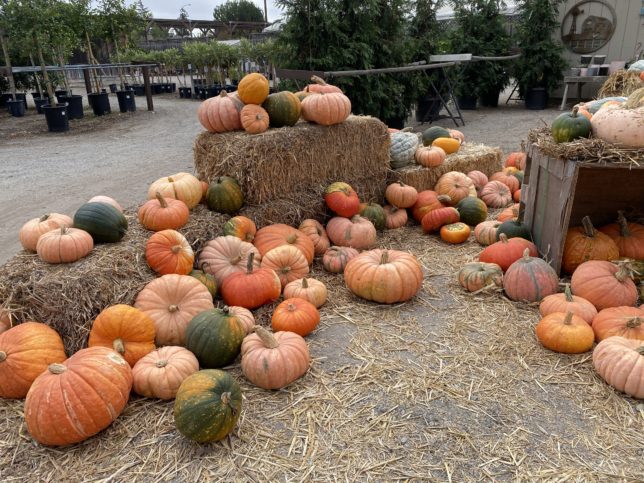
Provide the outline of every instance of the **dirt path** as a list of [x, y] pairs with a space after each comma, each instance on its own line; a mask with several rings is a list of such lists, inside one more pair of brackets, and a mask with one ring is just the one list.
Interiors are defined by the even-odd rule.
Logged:
[[[154, 98], [155, 112], [146, 112], [144, 99], [138, 98], [138, 111], [134, 114], [112, 114], [105, 119], [95, 118], [90, 112], [82, 121], [73, 121], [69, 132], [61, 135], [46, 132], [44, 120], [32, 111], [23, 119], [13, 119], [3, 112], [0, 117], [0, 177], [3, 181], [0, 193], [0, 202], [3, 208], [0, 218], [0, 224], [4, 229], [0, 235], [0, 263], [5, 262], [20, 249], [16, 234], [24, 222], [48, 212], [73, 213], [80, 205], [93, 196], [100, 194], [111, 196], [124, 206], [136, 205], [141, 202], [149, 184], [157, 178], [180, 171], [193, 172], [193, 140], [201, 128], [196, 117], [198, 102], [163, 96]], [[531, 127], [540, 124], [539, 118], [549, 121], [559, 112], [552, 110], [533, 112], [515, 104], [508, 106], [502, 103], [501, 108], [464, 111], [466, 126], [460, 128], [470, 140], [491, 145], [499, 145], [506, 152], [517, 149]], [[454, 128], [452, 120], [444, 119], [435, 124]], [[112, 97], [112, 107], [116, 108], [116, 100]], [[35, 125], [39, 132], [29, 132]]]

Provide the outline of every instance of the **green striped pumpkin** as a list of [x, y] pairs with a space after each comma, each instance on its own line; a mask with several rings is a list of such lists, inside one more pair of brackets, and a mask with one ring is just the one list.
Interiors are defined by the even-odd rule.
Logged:
[[228, 435], [232, 430], [240, 417], [242, 404], [242, 394], [240, 386], [234, 378], [224, 371], [211, 369], [197, 372], [185, 379], [178, 390], [174, 405], [174, 418], [175, 424], [180, 433], [191, 440], [201, 443], [219, 441]]
[[128, 230], [128, 223], [124, 215], [113, 206], [109, 204], [100, 202], [91, 202], [83, 205], [76, 211], [73, 220], [73, 224], [74, 228], [82, 229], [90, 234], [96, 243], [106, 242], [111, 243], [120, 241]]
[[475, 226], [487, 219], [488, 211], [486, 204], [479, 198], [473, 196], [469, 196], [462, 199], [456, 206], [460, 216], [460, 220], [470, 226]]
[[198, 359], [201, 367], [208, 368], [217, 368], [225, 366], [234, 361], [240, 351], [242, 341], [245, 335], [245, 331], [241, 322], [235, 315], [229, 313], [227, 308], [207, 310], [198, 314], [190, 321], [186, 331], [186, 346]]
[[296, 95], [289, 91], [282, 91], [269, 95], [261, 106], [268, 112], [270, 121], [270, 127], [278, 128], [285, 126], [292, 126], [296, 124], [300, 117], [301, 113], [301, 104], [300, 100]]
[[210, 210], [220, 213], [228, 214], [232, 214], [238, 211], [243, 204], [244, 200], [243, 194], [240, 185], [236, 179], [225, 176], [217, 178], [210, 184], [206, 194], [206, 201]]
[[359, 214], [364, 217], [370, 220], [374, 225], [377, 230], [384, 230], [386, 223], [386, 217], [383, 207], [376, 203], [368, 203], [361, 207]]

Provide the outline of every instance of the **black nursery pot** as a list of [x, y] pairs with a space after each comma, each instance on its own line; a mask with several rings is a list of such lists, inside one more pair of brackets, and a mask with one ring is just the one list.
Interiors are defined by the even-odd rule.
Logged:
[[69, 130], [69, 123], [67, 105], [66, 103], [58, 106], [51, 106], [48, 104], [41, 108], [44, 112], [48, 128], [50, 132], [63, 132]]
[[34, 98], [34, 102], [38, 114], [44, 114], [42, 107], [47, 104], [49, 103], [49, 98], [44, 98], [36, 97]]
[[457, 96], [457, 101], [459, 109], [464, 110], [472, 110], [476, 109], [477, 100], [477, 96]]
[[117, 84], [109, 84], [109, 88], [111, 93], [116, 93], [117, 91]]
[[177, 87], [176, 83], [172, 83], [170, 84], [171, 86], [171, 92], [174, 93], [176, 92]]
[[94, 93], [88, 94], [88, 99], [93, 111], [96, 116], [101, 116], [110, 113], [111, 109], [109, 101], [109, 95], [106, 93], [100, 92], [102, 93]]
[[137, 96], [144, 96], [145, 94], [145, 90], [144, 85], [141, 85], [137, 84], [133, 86], [134, 90], [134, 94]]
[[6, 105], [10, 114], [14, 117], [23, 117], [25, 114], [25, 102], [20, 99], [15, 100], [7, 100]]
[[527, 90], [525, 96], [525, 108], [532, 110], [541, 110], [546, 109], [548, 102], [548, 94], [546, 89], [542, 87], [538, 87]]
[[119, 106], [120, 113], [131, 112], [135, 112], [136, 108], [134, 92], [133, 90], [125, 90], [123, 91], [117, 91], [116, 93]]
[[486, 107], [498, 107], [498, 103], [500, 94], [500, 89], [495, 89], [480, 94], [479, 99], [481, 106]]
[[68, 119], [72, 120], [75, 119], [80, 119], [84, 117], [83, 104], [83, 97], [80, 95], [70, 95], [63, 97], [63, 102], [66, 102], [68, 105]]

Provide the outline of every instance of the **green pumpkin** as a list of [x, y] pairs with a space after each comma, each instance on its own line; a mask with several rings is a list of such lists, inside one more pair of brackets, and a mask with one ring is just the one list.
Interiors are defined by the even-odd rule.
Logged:
[[242, 394], [240, 386], [232, 376], [223, 370], [202, 370], [191, 375], [184, 380], [177, 392], [174, 405], [174, 418], [175, 424], [180, 433], [191, 440], [201, 443], [219, 441], [228, 435], [232, 430], [240, 417], [242, 404]]
[[227, 308], [222, 309], [213, 309], [202, 312], [193, 317], [186, 330], [186, 348], [192, 352], [198, 359], [201, 367], [208, 368], [217, 368], [225, 366], [234, 361], [240, 351], [242, 340], [246, 334], [241, 322], [236, 316], [229, 313]]
[[450, 132], [446, 129], [438, 126], [434, 126], [427, 129], [422, 133], [422, 141], [424, 146], [430, 146], [435, 139], [443, 137], [446, 138], [451, 138]]
[[524, 172], [522, 171], [518, 171], [511, 173], [511, 175], [517, 178], [521, 186], [523, 184], [524, 174]]
[[195, 269], [190, 272], [189, 275], [195, 278], [201, 282], [209, 291], [213, 298], [216, 296], [217, 290], [217, 286], [216, 281], [213, 275], [204, 272], [204, 271]]
[[592, 129], [590, 120], [584, 116], [578, 114], [578, 109], [576, 106], [571, 113], [565, 113], [558, 116], [553, 122], [551, 127], [551, 131], [554, 141], [557, 143], [569, 142], [579, 138], [588, 138]]
[[533, 241], [530, 229], [523, 223], [516, 220], [508, 220], [499, 225], [496, 232], [496, 236], [497, 240], [500, 240], [500, 235], [505, 234], [509, 238], [513, 238], [518, 237], [523, 238], [529, 241]]
[[226, 214], [233, 214], [239, 210], [243, 204], [244, 200], [240, 185], [234, 178], [223, 176], [215, 179], [209, 186], [206, 195], [206, 200], [208, 208], [213, 211]]
[[282, 91], [277, 93], [271, 94], [267, 97], [262, 106], [268, 113], [271, 127], [277, 128], [285, 126], [292, 126], [296, 124], [300, 117], [301, 113], [301, 102], [296, 95], [289, 91]]
[[414, 156], [419, 143], [418, 137], [415, 133], [407, 132], [395, 132], [390, 134], [391, 143], [390, 148], [390, 164], [392, 169], [398, 169], [414, 163]]
[[82, 229], [90, 234], [96, 243], [106, 242], [111, 243], [120, 241], [127, 231], [128, 223], [124, 215], [113, 206], [106, 203], [96, 202], [83, 204], [76, 212], [73, 219], [73, 224], [74, 228]]
[[379, 204], [375, 203], [370, 203], [362, 207], [359, 213], [362, 216], [370, 220], [374, 225], [377, 230], [384, 230], [386, 223], [386, 215], [383, 208]]
[[479, 198], [473, 196], [469, 196], [464, 198], [457, 204], [456, 209], [458, 210], [460, 217], [460, 221], [474, 227], [487, 219], [488, 211], [486, 204]]

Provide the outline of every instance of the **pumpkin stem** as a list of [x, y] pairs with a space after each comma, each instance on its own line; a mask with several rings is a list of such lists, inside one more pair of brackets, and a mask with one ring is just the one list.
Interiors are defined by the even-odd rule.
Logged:
[[297, 240], [297, 235], [295, 234], [290, 234], [286, 239], [287, 243], [290, 244], [294, 244]]
[[67, 371], [67, 367], [65, 365], [58, 363], [53, 363], [48, 366], [48, 369], [50, 373], [55, 375], [59, 375]]
[[626, 266], [622, 265], [619, 269], [615, 275], [616, 279], [621, 283], [625, 281], [626, 279], [631, 278], [631, 273], [629, 269]]
[[450, 196], [446, 195], [439, 195], [437, 198], [438, 201], [444, 204], [451, 204], [452, 202], [452, 200]]
[[621, 237], [627, 237], [631, 236], [630, 230], [629, 229], [627, 220], [624, 215], [623, 211], [619, 210], [621, 211], [618, 211], [618, 223], [620, 227], [620, 233]]
[[309, 286], [308, 287], [308, 282], [306, 277], [305, 276], [302, 280], [301, 288], [307, 289]]
[[586, 236], [591, 238], [595, 236], [595, 230], [589, 217], [590, 216], [586, 216], [582, 218], [582, 223]]
[[219, 96], [223, 98], [227, 96], [227, 92], [225, 90], [221, 90], [219, 94]]
[[2, 351], [0, 351], [0, 362], [4, 362], [7, 358], [7, 356], [6, 352]]
[[113, 341], [113, 349], [121, 355], [125, 353], [125, 349], [123, 340], [120, 338], [118, 338]]
[[634, 317], [628, 320], [626, 324], [626, 327], [630, 329], [634, 328], [638, 328], [640, 326], [644, 323], [644, 318], [637, 316], [639, 317]]
[[61, 236], [64, 235], [66, 235], [68, 231], [68, 227], [66, 225], [62, 225], [61, 228], [60, 232]]
[[168, 311], [171, 313], [173, 313], [179, 310], [179, 306], [173, 304], [168, 307]]
[[253, 267], [254, 267], [253, 263], [254, 259], [254, 252], [251, 252], [248, 257], [247, 266], [247, 274], [251, 274], [253, 271]]
[[[222, 393], [221, 398], [222, 403], [225, 405], [229, 406], [233, 415], [236, 415], [237, 411], [235, 407], [231, 405], [231, 392], [227, 391], [227, 392]], [[224, 92], [226, 91], [221, 91]]]
[[574, 299], [573, 298], [571, 290], [571, 286], [568, 282], [567, 284], [566, 282], [564, 292], [565, 296], [565, 300], [568, 302], [573, 302]]
[[311, 76], [311, 81], [319, 85], [325, 86], [328, 85], [324, 80], [318, 76], [314, 75]]
[[167, 208], [167, 203], [165, 200], [165, 199], [159, 191], [156, 191], [155, 195], [160, 204], [162, 208]]
[[644, 356], [644, 344], [643, 344], [634, 350], [637, 352], [641, 355]]
[[168, 177], [168, 182], [173, 183], [174, 181], [175, 180], [171, 177]]
[[171, 252], [174, 254], [178, 254], [181, 249], [181, 246], [179, 245], [175, 245], [171, 248]]
[[229, 314], [230, 310], [230, 309], [226, 304], [221, 310], [225, 315]]
[[388, 252], [387, 250], [383, 250], [381, 257], [380, 264], [387, 264], [389, 261]]
[[571, 115], [571, 117], [576, 118], [578, 115], [579, 108], [578, 106], [574, 106]]
[[565, 316], [564, 321], [563, 319], [563, 324], [568, 325], [570, 325], [572, 322], [573, 312], [569, 311], [568, 311]]
[[254, 328], [255, 332], [261, 340], [265, 347], [272, 349], [277, 348], [279, 345], [278, 341], [275, 338], [273, 334], [261, 326], [256, 325]]
[[39, 219], [39, 222], [43, 222], [47, 220], [50, 216], [50, 214], [44, 214], [46, 215], [42, 215]]
[[505, 233], [501, 233], [499, 236], [499, 241], [503, 243], [508, 243], [508, 239], [506, 234]]
[[160, 360], [156, 362], [156, 366], [157, 368], [161, 368], [165, 367], [168, 363], [168, 361], [166, 360]]
[[523, 257], [524, 259], [528, 259], [532, 257], [530, 257], [530, 252], [529, 248], [525, 248], [524, 252], [523, 253]]
[[293, 312], [297, 310], [297, 306], [293, 303], [289, 303], [287, 306], [287, 310], [290, 312]]

